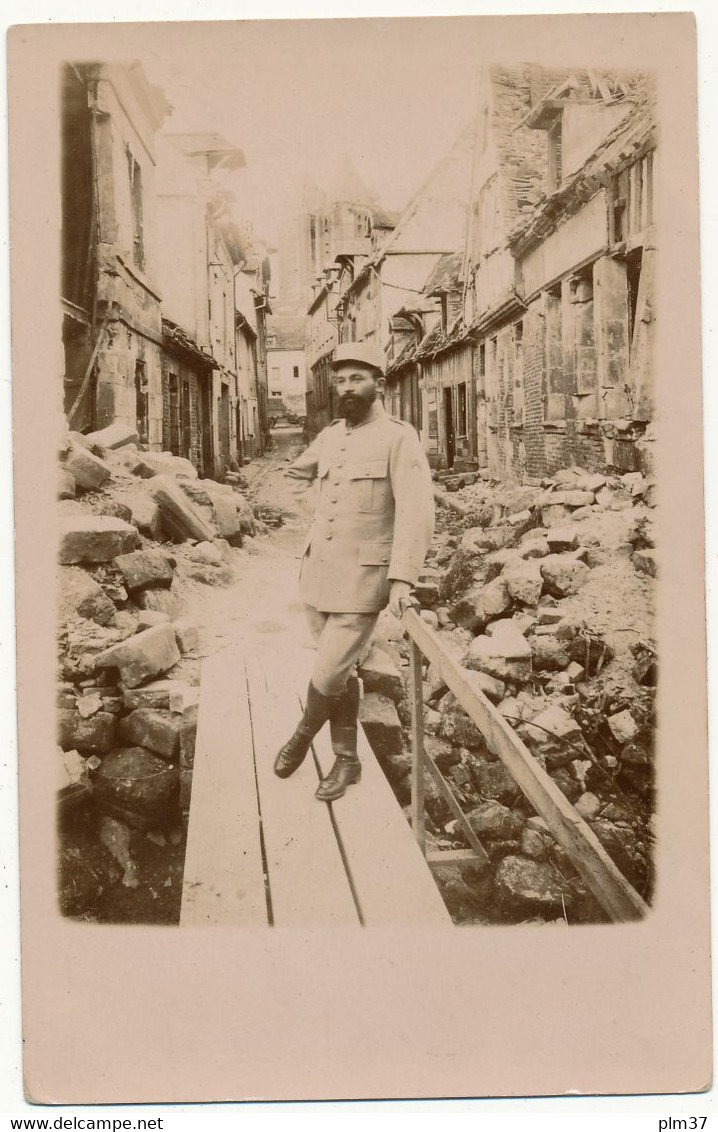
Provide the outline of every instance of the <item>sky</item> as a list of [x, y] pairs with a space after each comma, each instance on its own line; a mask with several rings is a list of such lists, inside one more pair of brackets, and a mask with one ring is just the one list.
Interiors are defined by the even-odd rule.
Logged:
[[204, 44], [197, 34], [174, 38], [162, 53], [138, 54], [150, 79], [161, 86], [174, 108], [165, 130], [219, 132], [244, 151], [248, 167], [235, 175], [233, 187], [239, 192], [239, 211], [250, 215], [257, 236], [276, 242], [282, 215], [309, 176], [321, 187], [329, 184], [342, 155], [346, 153], [385, 209], [401, 210], [474, 113], [479, 70], [478, 27], [439, 19], [396, 24], [390, 20], [237, 24], [227, 26], [227, 37]]

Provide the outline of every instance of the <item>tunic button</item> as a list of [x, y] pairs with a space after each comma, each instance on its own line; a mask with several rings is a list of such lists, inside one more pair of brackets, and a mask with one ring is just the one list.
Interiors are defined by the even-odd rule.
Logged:
[[337, 496], [333, 496], [330, 501], [333, 503], [337, 503], [338, 502], [338, 498]]
[[327, 533], [326, 538], [327, 541], [330, 541], [332, 538], [333, 537], [331, 532], [329, 533]]
[[330, 522], [330, 523], [334, 521], [335, 517], [336, 516], [331, 515], [327, 517], [327, 521]]

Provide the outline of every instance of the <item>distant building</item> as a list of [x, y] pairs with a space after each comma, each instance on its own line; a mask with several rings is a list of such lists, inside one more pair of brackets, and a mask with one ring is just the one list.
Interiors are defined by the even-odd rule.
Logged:
[[155, 134], [170, 109], [163, 95], [148, 82], [140, 65], [68, 64], [62, 67], [61, 83], [62, 175], [61, 179], [63, 340], [65, 357], [64, 404], [70, 426], [77, 430], [99, 429], [117, 420], [131, 426], [151, 449], [161, 449], [163, 441], [162, 358], [163, 338], [154, 188], [155, 166]]
[[[275, 315], [267, 323], [267, 356], [269, 397], [268, 402], [268, 413], [270, 417], [290, 414], [300, 417], [306, 417], [306, 318], [302, 317]], [[278, 401], [282, 402], [283, 410], [279, 405]]]

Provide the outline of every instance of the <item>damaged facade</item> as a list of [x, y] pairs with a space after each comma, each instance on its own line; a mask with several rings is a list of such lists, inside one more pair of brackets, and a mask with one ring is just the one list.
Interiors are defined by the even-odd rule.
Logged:
[[148, 83], [140, 67], [88, 64], [63, 66], [61, 78], [62, 133], [62, 277], [63, 337], [65, 359], [64, 406], [71, 428], [102, 429], [115, 421], [135, 426], [141, 441], [159, 449], [162, 441], [162, 334], [154, 188], [155, 166], [155, 135], [169, 109], [162, 95]]
[[[653, 202], [656, 131], [652, 85], [644, 74], [549, 69], [528, 65], [486, 67], [482, 73], [477, 118], [414, 199], [387, 238], [361, 256], [336, 256], [336, 271], [326, 274], [309, 310], [314, 355], [333, 346], [329, 325], [338, 324], [340, 340], [376, 340], [387, 357], [387, 408], [416, 426], [433, 467], [461, 471], [482, 470], [496, 479], [539, 478], [574, 463], [588, 470], [650, 470], [652, 402], [653, 282], [656, 245]], [[406, 270], [399, 280], [388, 275], [392, 259], [403, 248]], [[426, 217], [430, 248], [412, 230], [418, 212]]]
[[220, 477], [266, 447], [266, 352], [262, 338], [268, 297], [269, 269], [233, 218], [233, 197], [224, 184], [225, 175], [245, 165], [242, 152], [218, 135], [158, 133], [171, 109], [160, 92], [149, 84], [140, 65], [65, 65], [62, 76], [62, 289], [65, 360], [64, 406], [70, 427], [85, 433], [117, 422], [133, 428], [142, 447], [188, 458], [202, 475]]

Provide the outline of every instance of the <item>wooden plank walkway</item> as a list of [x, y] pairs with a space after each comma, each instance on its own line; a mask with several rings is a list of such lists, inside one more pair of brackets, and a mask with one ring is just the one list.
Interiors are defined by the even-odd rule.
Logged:
[[304, 763], [290, 779], [279, 780], [271, 769], [277, 751], [296, 726], [311, 669], [312, 653], [292, 646], [279, 652], [253, 650], [250, 658], [238, 649], [227, 649], [209, 658], [203, 666], [180, 926], [222, 925], [274, 925], [282, 927], [357, 926], [452, 926], [451, 920], [415, 838], [361, 730], [359, 750], [363, 765], [361, 784], [349, 787], [346, 796], [331, 804], [318, 802], [313, 795], [320, 778], [333, 762], [328, 725], [321, 731]]

